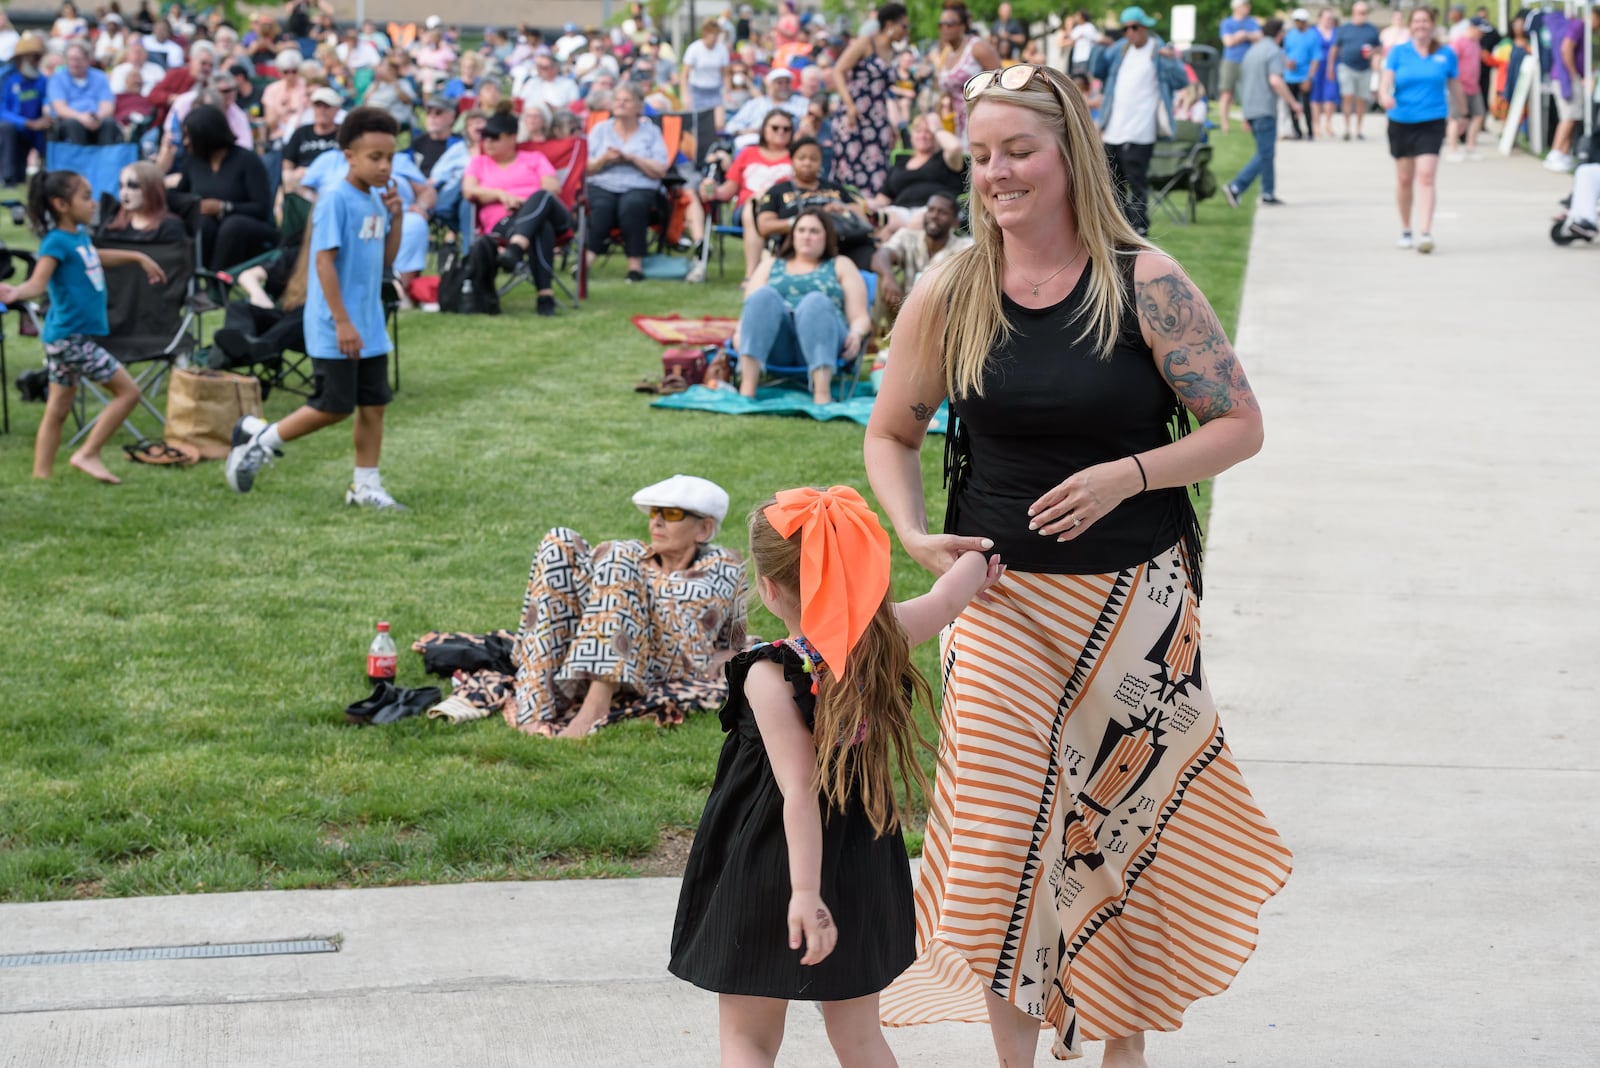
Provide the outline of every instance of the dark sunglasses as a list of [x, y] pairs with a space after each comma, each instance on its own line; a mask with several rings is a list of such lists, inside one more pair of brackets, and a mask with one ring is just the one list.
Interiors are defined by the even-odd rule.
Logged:
[[678, 522], [688, 519], [700, 519], [705, 517], [699, 514], [691, 512], [680, 507], [660, 506], [651, 506], [649, 510], [650, 519], [660, 518], [668, 522]]
[[1009, 91], [1020, 91], [1026, 88], [1036, 77], [1043, 81], [1049, 90], [1054, 91], [1054, 85], [1041, 72], [1046, 68], [1036, 65], [1019, 63], [1009, 67], [979, 73], [967, 81], [963, 89], [964, 98], [970, 102], [982, 92], [996, 84]]
[[1124, 32], [1146, 31], [1149, 28], [1141, 24], [1131, 24], [1123, 27]]

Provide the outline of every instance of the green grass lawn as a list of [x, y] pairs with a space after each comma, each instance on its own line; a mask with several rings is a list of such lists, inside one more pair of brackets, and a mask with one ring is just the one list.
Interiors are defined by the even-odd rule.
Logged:
[[[637, 487], [682, 470], [722, 483], [735, 502], [722, 543], [744, 549], [740, 516], [763, 495], [790, 485], [848, 483], [866, 492], [859, 425], [651, 410], [630, 384], [658, 369], [658, 348], [627, 321], [633, 313], [738, 314], [737, 285], [623, 284], [616, 261], [603, 269], [586, 306], [552, 321], [533, 318], [531, 290], [515, 293], [499, 319], [406, 314], [402, 328], [404, 387], [389, 412], [384, 481], [412, 510], [400, 516], [347, 509], [341, 501], [353, 459], [344, 427], [293, 444], [244, 497], [228, 491], [217, 462], [188, 469], [138, 467], [113, 459], [125, 485], [108, 489], [73, 473], [60, 456], [54, 481], [29, 479], [32, 441], [41, 406], [12, 403], [13, 433], [0, 439], [0, 581], [5, 607], [0, 687], [10, 698], [0, 721], [0, 900], [583, 875], [621, 875], [660, 870], [663, 830], [676, 840], [698, 820], [721, 738], [714, 716], [701, 715], [675, 731], [628, 724], [576, 745], [520, 736], [494, 719], [453, 728], [419, 718], [364, 731], [343, 724], [342, 707], [365, 695], [364, 652], [377, 619], [389, 620], [401, 649], [426, 629], [486, 630], [515, 625], [531, 551], [545, 528], [564, 523], [595, 539], [643, 535], [643, 521], [627, 499]], [[1219, 198], [1203, 205], [1198, 227], [1159, 226], [1155, 238], [1183, 261], [1231, 328], [1237, 313], [1251, 212], [1230, 211]], [[927, 577], [896, 550], [896, 593], [908, 597], [926, 588]], [[1218, 173], [1226, 178], [1249, 153], [1249, 137], [1236, 135], [1218, 148]], [[39, 360], [37, 342], [10, 338], [10, 374]], [[400, 684], [426, 685], [419, 656], [401, 653]], [[937, 499], [938, 447], [924, 451], [927, 483]], [[295, 399], [272, 396], [267, 415], [284, 415]], [[753, 629], [773, 636], [774, 621], [758, 613]], [[33, 246], [14, 228], [3, 235], [20, 247]]]

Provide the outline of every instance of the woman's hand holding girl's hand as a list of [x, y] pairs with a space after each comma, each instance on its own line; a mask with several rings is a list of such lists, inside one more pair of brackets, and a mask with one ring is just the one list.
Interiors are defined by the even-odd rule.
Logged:
[[801, 950], [803, 938], [805, 953], [800, 963], [807, 966], [819, 964], [830, 955], [837, 943], [837, 931], [830, 912], [817, 891], [793, 891], [788, 912], [789, 943], [791, 949]]
[[1030, 528], [1042, 536], [1055, 537], [1059, 542], [1072, 540], [1124, 500], [1139, 493], [1143, 482], [1137, 463], [1130, 456], [1115, 461], [1094, 465], [1077, 472], [1036, 500], [1029, 508]]
[[138, 253], [137, 264], [146, 273], [148, 281], [152, 285], [163, 284], [166, 280], [166, 275], [163, 269], [150, 257], [144, 253]]
[[982, 551], [969, 551], [961, 554], [935, 585], [942, 593], [947, 591], [955, 602], [963, 605], [971, 601], [984, 590], [998, 582], [1005, 572], [1005, 566], [997, 555], [991, 559], [986, 557]]
[[939, 534], [922, 534], [909, 537], [902, 536], [901, 541], [908, 554], [927, 570], [936, 576], [941, 576], [952, 567], [963, 554], [985, 552], [993, 548], [993, 542], [986, 538]]
[[9, 284], [0, 283], [0, 304], [10, 305], [16, 303], [15, 296], [15, 287]]

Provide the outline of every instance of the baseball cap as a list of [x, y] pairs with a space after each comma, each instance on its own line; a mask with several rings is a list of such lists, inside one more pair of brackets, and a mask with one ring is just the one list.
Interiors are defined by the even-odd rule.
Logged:
[[515, 135], [518, 131], [518, 121], [516, 117], [508, 113], [498, 112], [489, 117], [483, 129], [483, 135], [486, 139], [509, 135]]
[[779, 78], [793, 80], [793, 71], [786, 67], [775, 67], [765, 76], [769, 80]]
[[334, 89], [324, 86], [316, 89], [310, 95], [310, 101], [314, 104], [318, 103], [337, 108], [343, 106], [344, 101], [341, 95]]
[[1297, 8], [1292, 12], [1291, 21], [1310, 21], [1311, 16], [1306, 8]]
[[456, 109], [455, 105], [446, 97], [436, 94], [427, 99], [425, 105], [425, 110], [438, 110], [454, 112]]

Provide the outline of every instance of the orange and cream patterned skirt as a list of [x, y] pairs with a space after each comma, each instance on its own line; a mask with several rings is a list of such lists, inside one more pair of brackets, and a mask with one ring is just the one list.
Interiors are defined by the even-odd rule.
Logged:
[[1106, 575], [1051, 575], [1010, 572], [947, 631], [941, 648], [944, 690], [938, 767], [917, 892], [918, 959], [881, 996], [882, 1022], [894, 1027], [940, 1021], [986, 1022], [985, 986], [1054, 1028], [1056, 1058], [1080, 1057], [1082, 1042], [1179, 1027], [1190, 1002], [1225, 990], [1256, 946], [1258, 910], [1288, 879], [1292, 857], [1253, 800], [1227, 748], [1201, 664], [1199, 616], [1177, 549], [1141, 566]]

